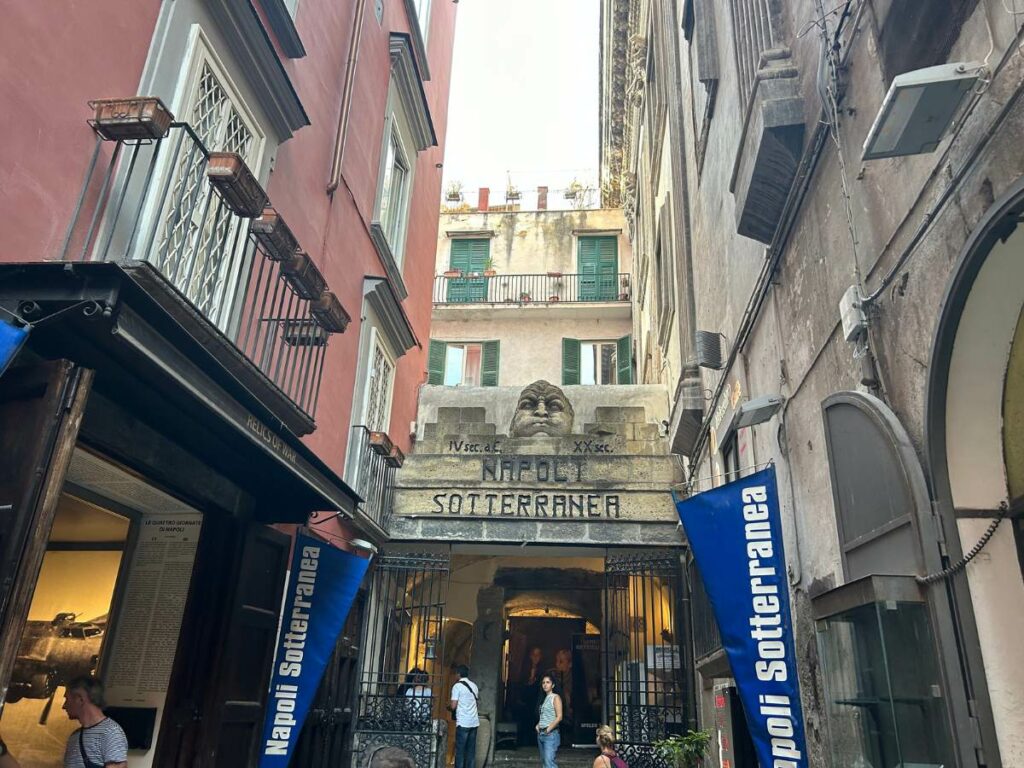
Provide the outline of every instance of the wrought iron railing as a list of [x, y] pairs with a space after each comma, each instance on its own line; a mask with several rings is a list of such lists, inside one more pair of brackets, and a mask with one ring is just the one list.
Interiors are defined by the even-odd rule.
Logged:
[[718, 626], [701, 578], [695, 565], [691, 563], [689, 567], [689, 581], [691, 592], [691, 616], [694, 651], [694, 659], [701, 660], [720, 650], [722, 646]]
[[274, 221], [261, 232], [253, 228], [253, 220], [264, 221], [266, 196], [250, 174], [242, 180], [259, 210], [242, 210], [232, 191], [211, 174], [211, 161], [234, 160], [248, 174], [239, 157], [211, 152], [188, 123], [174, 122], [162, 138], [110, 140], [97, 131], [97, 142], [62, 250], [61, 260], [151, 264], [190, 305], [211, 323], [282, 393], [310, 419], [315, 415], [328, 340], [332, 333], [343, 330], [348, 318], [310, 258], [302, 252], [282, 221]]
[[631, 296], [631, 277], [628, 273], [592, 274], [571, 273], [565, 274], [551, 272], [535, 274], [464, 274], [459, 276], [443, 275], [435, 277], [433, 299], [434, 305], [480, 304], [506, 304], [628, 302]]
[[363, 425], [353, 426], [349, 449], [355, 457], [351, 485], [363, 500], [360, 509], [386, 532], [392, 515], [395, 474], [404, 459], [400, 450], [392, 444], [384, 433], [373, 432]]

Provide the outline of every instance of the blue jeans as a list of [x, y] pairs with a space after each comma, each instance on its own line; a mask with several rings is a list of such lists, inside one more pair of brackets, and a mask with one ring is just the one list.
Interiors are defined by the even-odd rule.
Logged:
[[474, 727], [470, 728], [456, 726], [455, 751], [455, 768], [475, 768], [476, 764], [476, 741], [478, 728]]
[[542, 768], [558, 768], [556, 761], [556, 754], [560, 744], [560, 734], [557, 729], [550, 733], [539, 732], [537, 736], [541, 759], [541, 764]]

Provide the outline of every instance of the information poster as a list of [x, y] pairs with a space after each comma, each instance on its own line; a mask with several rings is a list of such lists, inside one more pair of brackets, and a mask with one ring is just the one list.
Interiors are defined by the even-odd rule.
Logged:
[[146, 517], [141, 521], [112, 648], [107, 652], [109, 661], [105, 671], [109, 703], [124, 706], [162, 706], [170, 677], [202, 523], [201, 515], [176, 514]]

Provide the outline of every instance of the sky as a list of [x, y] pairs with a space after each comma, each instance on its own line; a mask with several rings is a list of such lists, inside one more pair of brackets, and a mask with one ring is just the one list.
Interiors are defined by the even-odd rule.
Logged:
[[562, 199], [561, 191], [574, 179], [596, 187], [598, 172], [598, 94], [599, 18], [600, 0], [460, 0], [457, 12], [454, 57], [444, 171], [445, 185], [455, 180], [463, 184], [465, 201], [475, 205], [477, 187], [490, 186], [492, 203], [502, 202], [509, 172], [513, 184], [523, 192], [523, 208], [532, 207], [529, 202], [537, 185], [549, 185], [553, 209]]

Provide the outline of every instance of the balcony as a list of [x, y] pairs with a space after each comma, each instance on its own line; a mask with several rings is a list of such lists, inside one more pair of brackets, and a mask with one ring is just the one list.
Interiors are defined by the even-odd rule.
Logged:
[[435, 277], [433, 292], [434, 307], [459, 307], [467, 305], [482, 305], [515, 307], [593, 304], [629, 304], [631, 297], [631, 277], [628, 273], [604, 274], [557, 273], [535, 274], [499, 274], [491, 276], [482, 274], [444, 275]]
[[189, 123], [171, 122], [160, 136], [141, 136], [96, 125], [97, 142], [60, 257], [64, 262], [113, 262], [182, 325], [226, 369], [297, 435], [313, 431], [327, 347], [332, 334], [345, 330], [349, 317], [308, 255], [303, 252], [238, 154], [212, 152]]
[[362, 499], [359, 509], [367, 518], [384, 532], [388, 531], [393, 510], [393, 497], [396, 471], [404, 461], [404, 456], [399, 448], [393, 444], [385, 433], [372, 431], [360, 424], [352, 428], [349, 450], [353, 458], [350, 467], [350, 478], [352, 487]]

